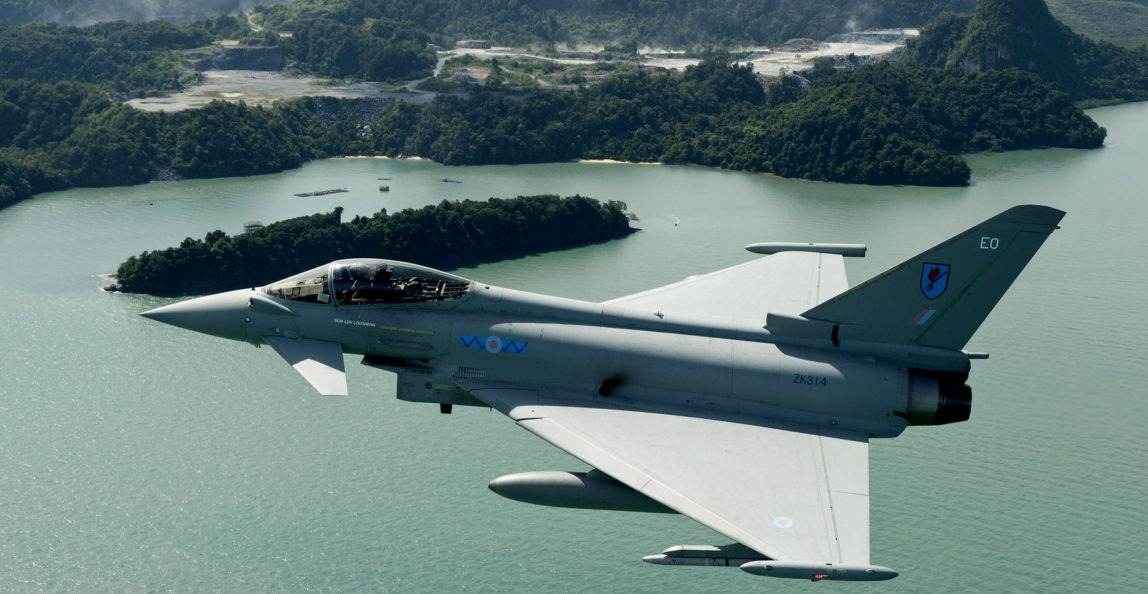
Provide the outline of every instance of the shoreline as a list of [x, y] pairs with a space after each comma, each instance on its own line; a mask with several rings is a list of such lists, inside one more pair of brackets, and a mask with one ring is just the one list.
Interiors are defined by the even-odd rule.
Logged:
[[659, 166], [666, 165], [671, 165], [664, 162], [634, 162], [610, 159], [573, 159], [572, 162], [581, 163], [604, 164], [622, 164], [645, 165], [655, 165]]
[[[761, 171], [736, 170], [691, 163], [643, 162], [634, 162], [611, 159], [572, 159], [567, 161], [543, 162], [547, 163], [575, 163], [616, 165], [669, 166], [692, 167], [714, 170], [766, 176], [776, 179], [812, 183], [845, 184], [854, 182], [845, 182], [799, 178], [789, 178], [774, 173]], [[439, 163], [428, 158], [416, 156], [404, 157], [393, 157], [382, 155], [347, 155], [338, 157], [331, 157], [307, 162], [337, 159], [365, 159], [421, 161]], [[478, 167], [490, 165], [520, 165], [539, 164], [543, 163], [515, 163], [507, 164], [494, 163], [479, 165], [444, 165], [444, 167], [460, 168], [465, 167]]]
[[[327, 159], [373, 159], [384, 160], [407, 161], [428, 161], [433, 162], [432, 160], [424, 157], [414, 156], [391, 157], [386, 155], [345, 155], [341, 156], [330, 157]], [[306, 162], [320, 161], [325, 159], [314, 159], [316, 160]]]

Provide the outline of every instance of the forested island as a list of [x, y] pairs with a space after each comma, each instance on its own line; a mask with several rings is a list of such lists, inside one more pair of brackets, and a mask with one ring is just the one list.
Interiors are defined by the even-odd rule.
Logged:
[[168, 296], [207, 293], [263, 285], [334, 260], [351, 257], [376, 257], [410, 262], [445, 269], [600, 242], [622, 237], [634, 232], [624, 203], [615, 201], [602, 202], [578, 195], [562, 198], [551, 194], [502, 199], [450, 202], [389, 214], [383, 210], [370, 217], [358, 216], [344, 224], [341, 207], [331, 212], [281, 221], [231, 237], [221, 230], [208, 233], [202, 241], [188, 237], [178, 246], [132, 256], [118, 267], [115, 290]]
[[[169, 114], [136, 111], [118, 101], [124, 95], [163, 91], [188, 82], [174, 51], [225, 36], [254, 35], [281, 45], [296, 68], [325, 76], [392, 79], [427, 73], [435, 55], [422, 44], [452, 40], [486, 22], [495, 39], [557, 42], [614, 35], [610, 18], [638, 3], [588, 3], [580, 13], [560, 10], [559, 2], [527, 1], [459, 20], [457, 3], [392, 1], [377, 3], [308, 0], [261, 8], [258, 15], [269, 28], [256, 35], [244, 20], [226, 16], [179, 27], [165, 23], [105, 23], [83, 28], [30, 25], [0, 27], [0, 77], [0, 207], [45, 191], [70, 187], [143, 183], [150, 180], [244, 175], [280, 171], [310, 160], [345, 155], [422, 156], [451, 166], [590, 159], [694, 164], [816, 180], [874, 184], [967, 185], [970, 173], [961, 153], [1046, 147], [1096, 148], [1106, 133], [1081, 111], [1081, 105], [1148, 99], [1148, 48], [1128, 49], [1083, 38], [1054, 20], [1041, 0], [980, 0], [973, 14], [940, 13], [945, 8], [963, 9], [968, 2], [875, 2], [866, 22], [879, 24], [936, 16], [903, 52], [882, 63], [843, 68], [824, 61], [797, 76], [762, 78], [725, 51], [710, 52], [702, 63], [674, 73], [628, 68], [599, 82], [568, 90], [512, 88], [503, 80], [467, 87], [462, 94], [443, 94], [424, 105], [374, 99], [298, 98], [262, 108], [219, 101], [204, 108]], [[803, 6], [808, 30], [838, 26], [846, 14], [835, 2], [745, 3], [746, 23], [759, 23], [774, 37], [793, 33], [785, 27], [767, 26]], [[699, 3], [685, 2], [679, 11], [717, 40], [758, 39]], [[632, 12], [630, 42], [657, 42], [654, 25], [675, 13], [660, 9]], [[681, 41], [684, 30], [666, 25], [670, 41]], [[456, 18], [436, 24], [435, 18], [453, 10]], [[635, 44], [614, 38], [622, 52]], [[292, 35], [279, 39], [275, 27]]]

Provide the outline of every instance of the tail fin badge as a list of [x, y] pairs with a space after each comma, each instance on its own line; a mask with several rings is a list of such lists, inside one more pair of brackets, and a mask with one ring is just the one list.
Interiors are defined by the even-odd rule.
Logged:
[[922, 293], [927, 299], [932, 300], [936, 299], [944, 293], [948, 285], [950, 266], [949, 264], [942, 264], [925, 262], [922, 266], [921, 283], [920, 285]]

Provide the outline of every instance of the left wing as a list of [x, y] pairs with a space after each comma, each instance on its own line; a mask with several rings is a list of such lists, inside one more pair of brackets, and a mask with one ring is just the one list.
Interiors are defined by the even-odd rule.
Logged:
[[797, 315], [848, 289], [843, 257], [834, 253], [794, 252], [775, 254], [706, 274], [691, 277], [676, 283], [608, 301], [606, 305], [619, 305], [628, 308], [648, 308], [651, 312], [662, 311], [739, 320], [764, 320], [767, 313]]
[[514, 419], [519, 425], [641, 493], [773, 559], [840, 564], [869, 565], [868, 482], [868, 444], [866, 435], [782, 422], [747, 423], [625, 408], [604, 408], [600, 398], [593, 401], [570, 394], [539, 393], [535, 390], [467, 385], [469, 393]]

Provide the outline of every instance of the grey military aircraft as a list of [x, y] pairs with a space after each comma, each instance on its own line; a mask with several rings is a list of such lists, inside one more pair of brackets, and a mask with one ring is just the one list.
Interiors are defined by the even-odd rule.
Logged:
[[443, 413], [458, 405], [493, 407], [522, 427], [594, 467], [590, 472], [525, 472], [493, 479], [488, 488], [508, 498], [546, 506], [682, 513], [735, 541], [723, 546], [675, 546], [643, 559], [654, 564], [735, 566], [756, 575], [817, 580], [885, 580], [898, 573], [869, 561], [868, 439], [898, 436], [909, 425], [937, 425], [968, 420], [971, 406], [970, 361], [988, 356], [962, 349], [1065, 213], [1045, 206], [1018, 205], [853, 288], [847, 286], [843, 257], [864, 255], [863, 244], [756, 243], [746, 248], [766, 257], [600, 304], [500, 288], [410, 263], [377, 259], [339, 260], [268, 285], [191, 299], [144, 312], [147, 318], [212, 335], [271, 347], [321, 393], [347, 395], [344, 354], [362, 355], [362, 364], [396, 373], [398, 399], [439, 404]]

